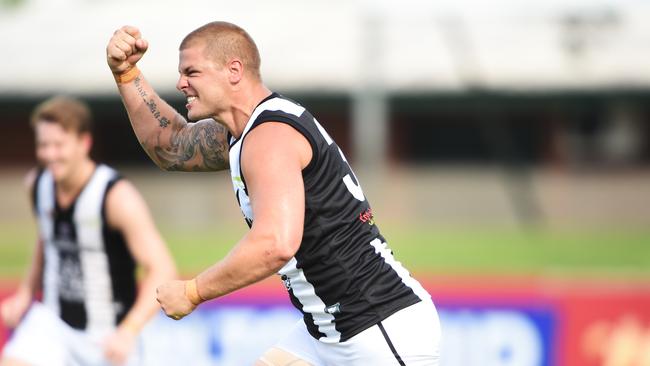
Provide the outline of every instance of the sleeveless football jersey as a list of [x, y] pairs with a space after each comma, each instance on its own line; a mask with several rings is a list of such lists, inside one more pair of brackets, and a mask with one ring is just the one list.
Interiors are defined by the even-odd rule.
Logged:
[[120, 232], [110, 229], [106, 223], [105, 204], [106, 196], [110, 188], [121, 178], [116, 171], [104, 165], [98, 165], [90, 178], [78, 196], [68, 208], [61, 208], [56, 200], [55, 183], [51, 174], [46, 170], [40, 172], [35, 180], [33, 192], [34, 207], [44, 251], [43, 286], [43, 303], [62, 318], [61, 319], [74, 328], [94, 332], [103, 333], [115, 327], [124, 317], [135, 301], [136, 292], [135, 263]]
[[234, 191], [245, 219], [249, 226], [253, 226], [254, 218], [240, 159], [247, 134], [258, 125], [269, 121], [285, 123], [299, 131], [310, 143], [312, 150], [312, 159], [302, 172], [305, 192], [305, 211], [303, 235], [300, 247], [296, 254], [279, 272], [294, 306], [302, 312], [304, 321], [310, 334], [315, 338], [327, 343], [342, 342], [386, 318], [395, 312], [430, 296], [414, 278], [393, 257], [375, 223], [370, 206], [357, 180], [341, 150], [314, 117], [304, 107], [275, 93], [259, 104], [252, 114], [242, 134], [238, 139], [230, 138], [230, 168]]

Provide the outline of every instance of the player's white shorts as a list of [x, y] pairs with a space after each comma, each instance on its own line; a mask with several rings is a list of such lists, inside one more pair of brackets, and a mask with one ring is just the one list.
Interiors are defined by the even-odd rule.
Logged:
[[[111, 365], [105, 358], [103, 354], [103, 337], [93, 337], [86, 333], [72, 328], [43, 304], [37, 302], [32, 305], [23, 319], [10, 338], [3, 351], [3, 357], [14, 359], [36, 366], [107, 366]], [[137, 365], [138, 349], [134, 351], [126, 365], [130, 366]]]
[[439, 349], [441, 338], [441, 331], [438, 315], [434, 305], [431, 301], [422, 301], [397, 312], [379, 323], [367, 329], [342, 343], [324, 343], [315, 339], [309, 334], [303, 321], [299, 321], [285, 338], [280, 341], [275, 347], [282, 349], [316, 366], [389, 366], [405, 365], [410, 366], [439, 366]]

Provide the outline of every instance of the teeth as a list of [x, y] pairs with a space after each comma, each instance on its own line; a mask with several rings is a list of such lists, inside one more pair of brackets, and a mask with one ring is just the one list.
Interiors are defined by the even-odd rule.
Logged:
[[188, 96], [187, 99], [187, 103], [191, 103], [196, 99], [198, 98], [194, 96]]

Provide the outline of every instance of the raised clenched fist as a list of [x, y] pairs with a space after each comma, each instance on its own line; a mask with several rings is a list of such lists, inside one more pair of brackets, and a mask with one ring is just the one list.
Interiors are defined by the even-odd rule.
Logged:
[[148, 42], [142, 38], [140, 32], [136, 27], [130, 26], [124, 26], [115, 31], [106, 48], [107, 58], [107, 62], [111, 70], [115, 74], [122, 74], [135, 66], [138, 61], [142, 58], [148, 47]]

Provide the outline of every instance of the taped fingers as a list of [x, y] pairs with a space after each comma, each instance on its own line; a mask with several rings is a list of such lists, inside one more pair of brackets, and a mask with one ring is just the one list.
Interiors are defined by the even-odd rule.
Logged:
[[313, 365], [298, 357], [288, 352], [278, 348], [272, 347], [265, 353], [260, 358], [255, 365], [258, 366], [313, 366]]

